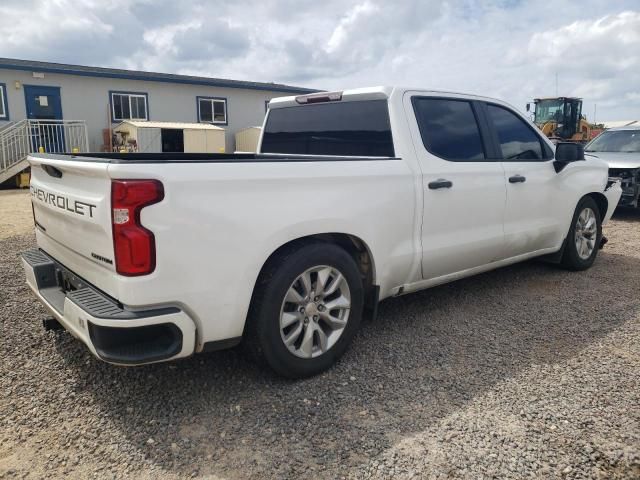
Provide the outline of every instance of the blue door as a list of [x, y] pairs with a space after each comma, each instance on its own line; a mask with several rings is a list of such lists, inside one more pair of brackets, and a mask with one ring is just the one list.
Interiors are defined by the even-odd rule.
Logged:
[[65, 142], [64, 127], [61, 121], [63, 118], [62, 113], [60, 89], [59, 87], [24, 85], [27, 119], [36, 120], [32, 125], [31, 130], [31, 141], [33, 150], [38, 151], [40, 147], [44, 148], [45, 152], [52, 153], [60, 153], [65, 152]]

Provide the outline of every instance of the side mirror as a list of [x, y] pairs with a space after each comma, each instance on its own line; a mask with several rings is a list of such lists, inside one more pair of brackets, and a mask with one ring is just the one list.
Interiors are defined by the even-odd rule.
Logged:
[[556, 172], [559, 172], [565, 168], [567, 164], [577, 161], [585, 160], [584, 151], [584, 145], [580, 143], [568, 142], [559, 142], [556, 146], [555, 158], [554, 165]]
[[531, 105], [532, 104], [528, 103], [526, 105], [526, 111], [529, 112], [530, 110]]

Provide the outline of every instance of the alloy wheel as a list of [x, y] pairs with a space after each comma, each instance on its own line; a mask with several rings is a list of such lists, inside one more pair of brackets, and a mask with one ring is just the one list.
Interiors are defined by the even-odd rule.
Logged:
[[587, 207], [581, 211], [577, 219], [575, 227], [575, 244], [578, 255], [582, 260], [586, 260], [590, 258], [596, 246], [597, 234], [597, 224], [596, 215], [592, 208]]
[[338, 340], [344, 331], [347, 324], [351, 307], [351, 294], [347, 280], [335, 267], [323, 265], [310, 268], [297, 277], [287, 291], [281, 307], [280, 318], [280, 331], [282, 340], [289, 352], [301, 358], [312, 358], [320, 356], [329, 350]]

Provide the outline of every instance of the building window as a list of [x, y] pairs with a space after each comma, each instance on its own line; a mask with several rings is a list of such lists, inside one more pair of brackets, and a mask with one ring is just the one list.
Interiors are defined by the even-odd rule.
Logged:
[[227, 124], [227, 101], [225, 98], [205, 97], [197, 97], [198, 102], [198, 121], [202, 123]]
[[111, 92], [110, 91], [112, 110], [112, 117], [113, 121], [130, 120], [148, 120], [148, 95], [145, 93]]
[[9, 120], [8, 109], [6, 90], [6, 84], [0, 84], [0, 120]]

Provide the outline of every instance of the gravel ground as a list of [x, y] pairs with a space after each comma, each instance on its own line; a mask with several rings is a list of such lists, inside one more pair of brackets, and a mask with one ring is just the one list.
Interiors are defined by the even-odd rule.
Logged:
[[[10, 235], [0, 241], [0, 317], [2, 324], [0, 355], [0, 478], [295, 478], [627, 478], [640, 477], [640, 216], [629, 212], [618, 215], [605, 230], [611, 241], [590, 271], [574, 274], [533, 261], [382, 303], [377, 322], [367, 322], [343, 360], [329, 372], [305, 381], [285, 381], [250, 363], [237, 350], [201, 355], [180, 362], [127, 369], [100, 363], [66, 333], [44, 332], [39, 323], [46, 313], [25, 287], [17, 254], [35, 243], [31, 233]], [[27, 209], [25, 226], [32, 221]]]

